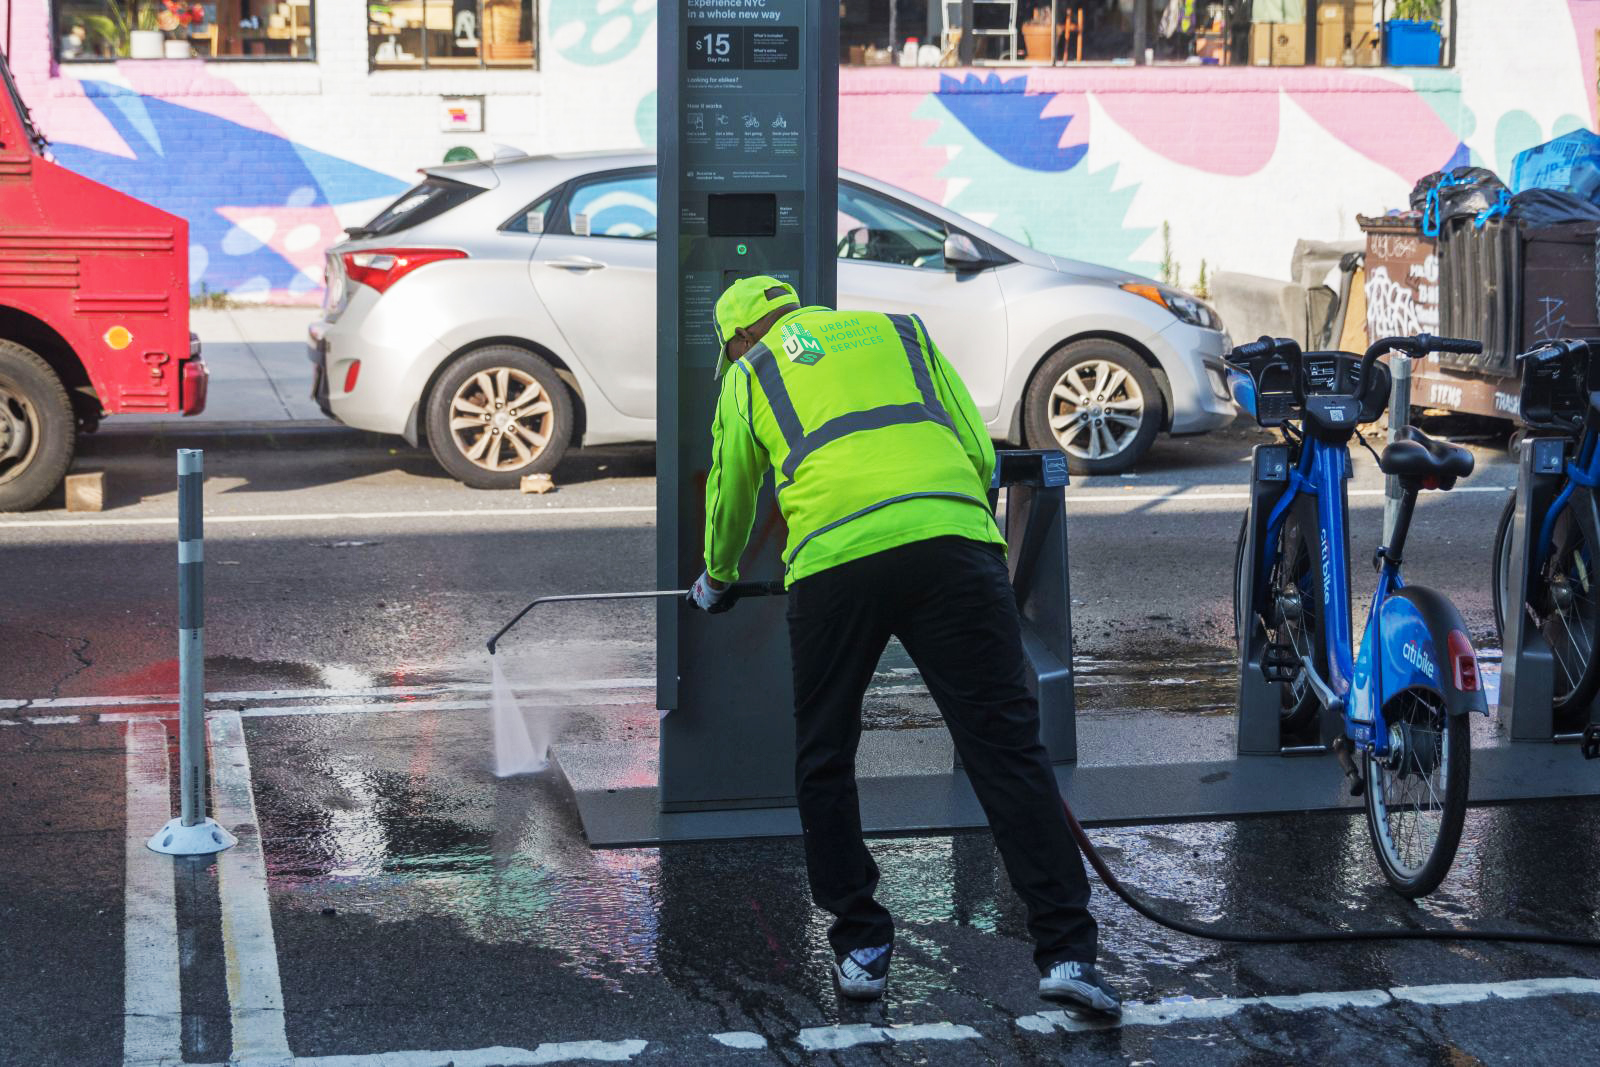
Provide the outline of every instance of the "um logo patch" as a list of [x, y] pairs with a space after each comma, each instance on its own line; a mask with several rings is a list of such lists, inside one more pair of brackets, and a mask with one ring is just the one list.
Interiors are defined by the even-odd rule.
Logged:
[[784, 352], [791, 361], [806, 365], [813, 365], [825, 355], [823, 344], [800, 323], [790, 322], [783, 326], [780, 333]]

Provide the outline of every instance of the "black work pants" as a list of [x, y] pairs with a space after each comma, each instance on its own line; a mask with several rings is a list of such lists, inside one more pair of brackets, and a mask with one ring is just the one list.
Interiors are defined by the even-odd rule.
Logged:
[[1027, 689], [1019, 620], [1005, 562], [997, 547], [959, 537], [940, 537], [896, 547], [807, 576], [791, 585], [788, 600], [797, 721], [797, 795], [812, 894], [816, 904], [837, 917], [828, 935], [836, 954], [891, 942], [894, 921], [873, 896], [880, 873], [863, 841], [855, 775], [862, 700], [890, 636], [898, 637], [919, 669], [946, 723], [993, 833], [1013, 887], [1024, 903], [1040, 971], [1064, 960], [1094, 961], [1098, 928], [1086, 908], [1090, 894], [1080, 853], [1066, 822], [1052, 769], [1039, 737], [1037, 701]]

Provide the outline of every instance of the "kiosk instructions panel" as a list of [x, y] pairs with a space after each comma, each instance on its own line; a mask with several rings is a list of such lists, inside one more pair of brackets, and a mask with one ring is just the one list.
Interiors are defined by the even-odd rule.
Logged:
[[[729, 283], [744, 275], [769, 274], [795, 285], [803, 304], [834, 304], [837, 191], [837, 6], [805, 0], [677, 0], [662, 5], [659, 42], [658, 155], [658, 571], [662, 588], [684, 588], [701, 572], [711, 420], [718, 390], [712, 376], [721, 353], [712, 318], [715, 300]], [[663, 711], [659, 773], [662, 811], [777, 805], [793, 802], [792, 686], [783, 599], [743, 601], [730, 615], [706, 617], [678, 602], [663, 602], [658, 617], [658, 702]], [[743, 578], [779, 578], [786, 531], [772, 501], [769, 481], [740, 573]]]

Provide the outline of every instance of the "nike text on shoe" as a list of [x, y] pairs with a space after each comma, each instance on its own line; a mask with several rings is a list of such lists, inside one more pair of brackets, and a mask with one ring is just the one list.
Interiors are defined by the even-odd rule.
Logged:
[[1040, 979], [1039, 992], [1042, 997], [1110, 1016], [1120, 1017], [1122, 1010], [1120, 997], [1092, 964], [1073, 961], [1063, 961], [1056, 964]]
[[883, 994], [886, 984], [892, 949], [891, 944], [872, 948], [856, 949], [838, 957], [835, 966], [835, 977], [841, 994], [849, 998], [869, 1000], [878, 998]]

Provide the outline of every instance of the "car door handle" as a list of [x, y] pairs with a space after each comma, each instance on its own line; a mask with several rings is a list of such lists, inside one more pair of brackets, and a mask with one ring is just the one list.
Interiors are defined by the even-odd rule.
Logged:
[[584, 272], [603, 268], [607, 265], [600, 261], [584, 257], [573, 257], [575, 258], [560, 259], [548, 261], [549, 266], [570, 271]]

